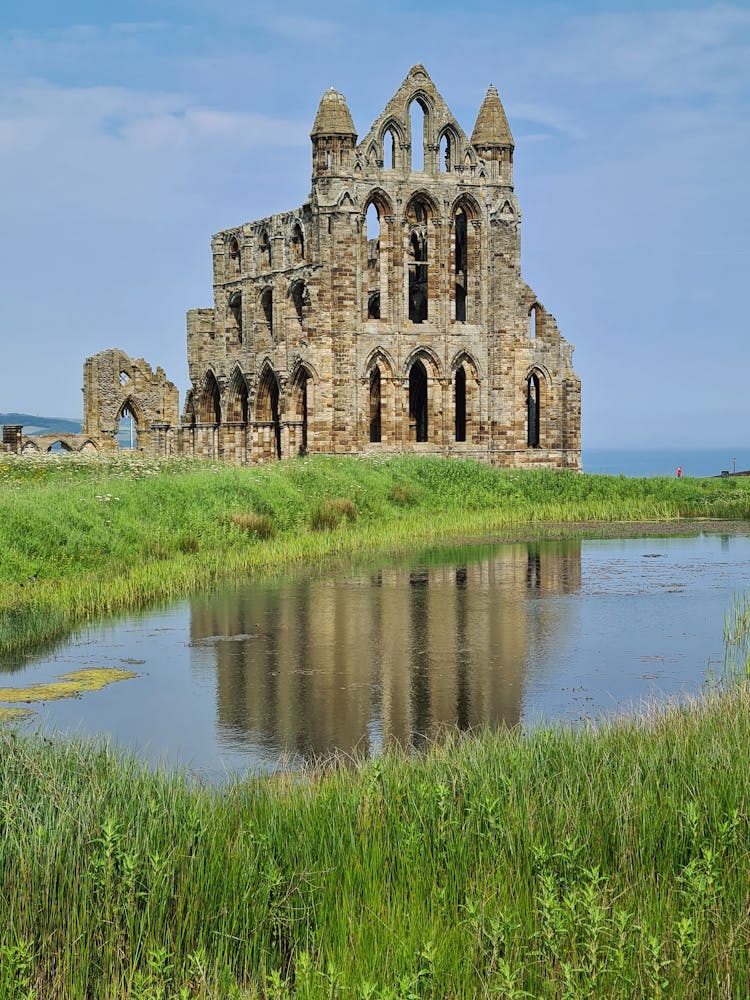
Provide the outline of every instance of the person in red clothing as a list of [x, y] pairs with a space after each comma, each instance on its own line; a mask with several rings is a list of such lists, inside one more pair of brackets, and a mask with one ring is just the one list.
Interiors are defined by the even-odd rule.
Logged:
[[681, 466], [678, 465], [676, 469], [676, 474], [677, 478], [681, 478], [682, 476], [682, 470]]

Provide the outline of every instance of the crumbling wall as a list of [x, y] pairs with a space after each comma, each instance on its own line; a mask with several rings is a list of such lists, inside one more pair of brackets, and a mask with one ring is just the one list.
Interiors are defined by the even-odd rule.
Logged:
[[[84, 365], [84, 412], [83, 435], [95, 441], [103, 450], [114, 450], [118, 448], [117, 436], [120, 420], [126, 411], [132, 415], [137, 431], [137, 448], [150, 451], [155, 428], [176, 427], [179, 421], [179, 395], [176, 386], [168, 380], [161, 366], [154, 371], [144, 359], [134, 360], [119, 349], [109, 349], [87, 358]], [[155, 441], [157, 451], [162, 452], [163, 446]]]

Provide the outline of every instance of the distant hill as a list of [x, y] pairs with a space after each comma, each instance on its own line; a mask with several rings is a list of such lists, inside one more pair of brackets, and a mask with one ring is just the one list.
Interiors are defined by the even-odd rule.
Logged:
[[22, 413], [0, 413], [0, 425], [7, 424], [22, 424], [26, 435], [81, 433], [82, 425], [80, 421], [63, 418], [45, 417]]

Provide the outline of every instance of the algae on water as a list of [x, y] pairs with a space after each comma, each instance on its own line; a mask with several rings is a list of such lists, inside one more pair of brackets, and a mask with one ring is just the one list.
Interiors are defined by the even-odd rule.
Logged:
[[[32, 703], [78, 696], [85, 692], [100, 690], [114, 682], [139, 676], [135, 672], [119, 668], [85, 668], [74, 672], [58, 675], [58, 680], [54, 682], [29, 685], [25, 687], [10, 687], [0, 688], [0, 702], [15, 704], [20, 703]], [[0, 719], [12, 709], [4, 710], [0, 708]], [[15, 710], [23, 713], [30, 710]]]
[[30, 715], [33, 714], [33, 710], [26, 708], [8, 707], [0, 706], [0, 723], [17, 721]]

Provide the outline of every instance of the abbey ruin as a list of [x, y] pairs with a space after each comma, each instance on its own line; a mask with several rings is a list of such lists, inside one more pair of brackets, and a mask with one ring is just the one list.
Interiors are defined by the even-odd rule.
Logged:
[[469, 139], [422, 66], [416, 65], [360, 142], [344, 96], [331, 88], [322, 96], [312, 128], [312, 191], [302, 207], [218, 233], [212, 239], [214, 301], [211, 307], [191, 310], [186, 317], [190, 388], [178, 421], [176, 390], [163, 373], [114, 349], [87, 359], [84, 374], [84, 437], [102, 449], [117, 447], [117, 427], [124, 412], [137, 423], [138, 446], [153, 454], [195, 455], [249, 464], [308, 453], [352, 454], [409, 452], [470, 457], [500, 465], [580, 468], [580, 382], [572, 367], [572, 348], [520, 273], [520, 209], [513, 189], [513, 138], [496, 89], [489, 87]]

